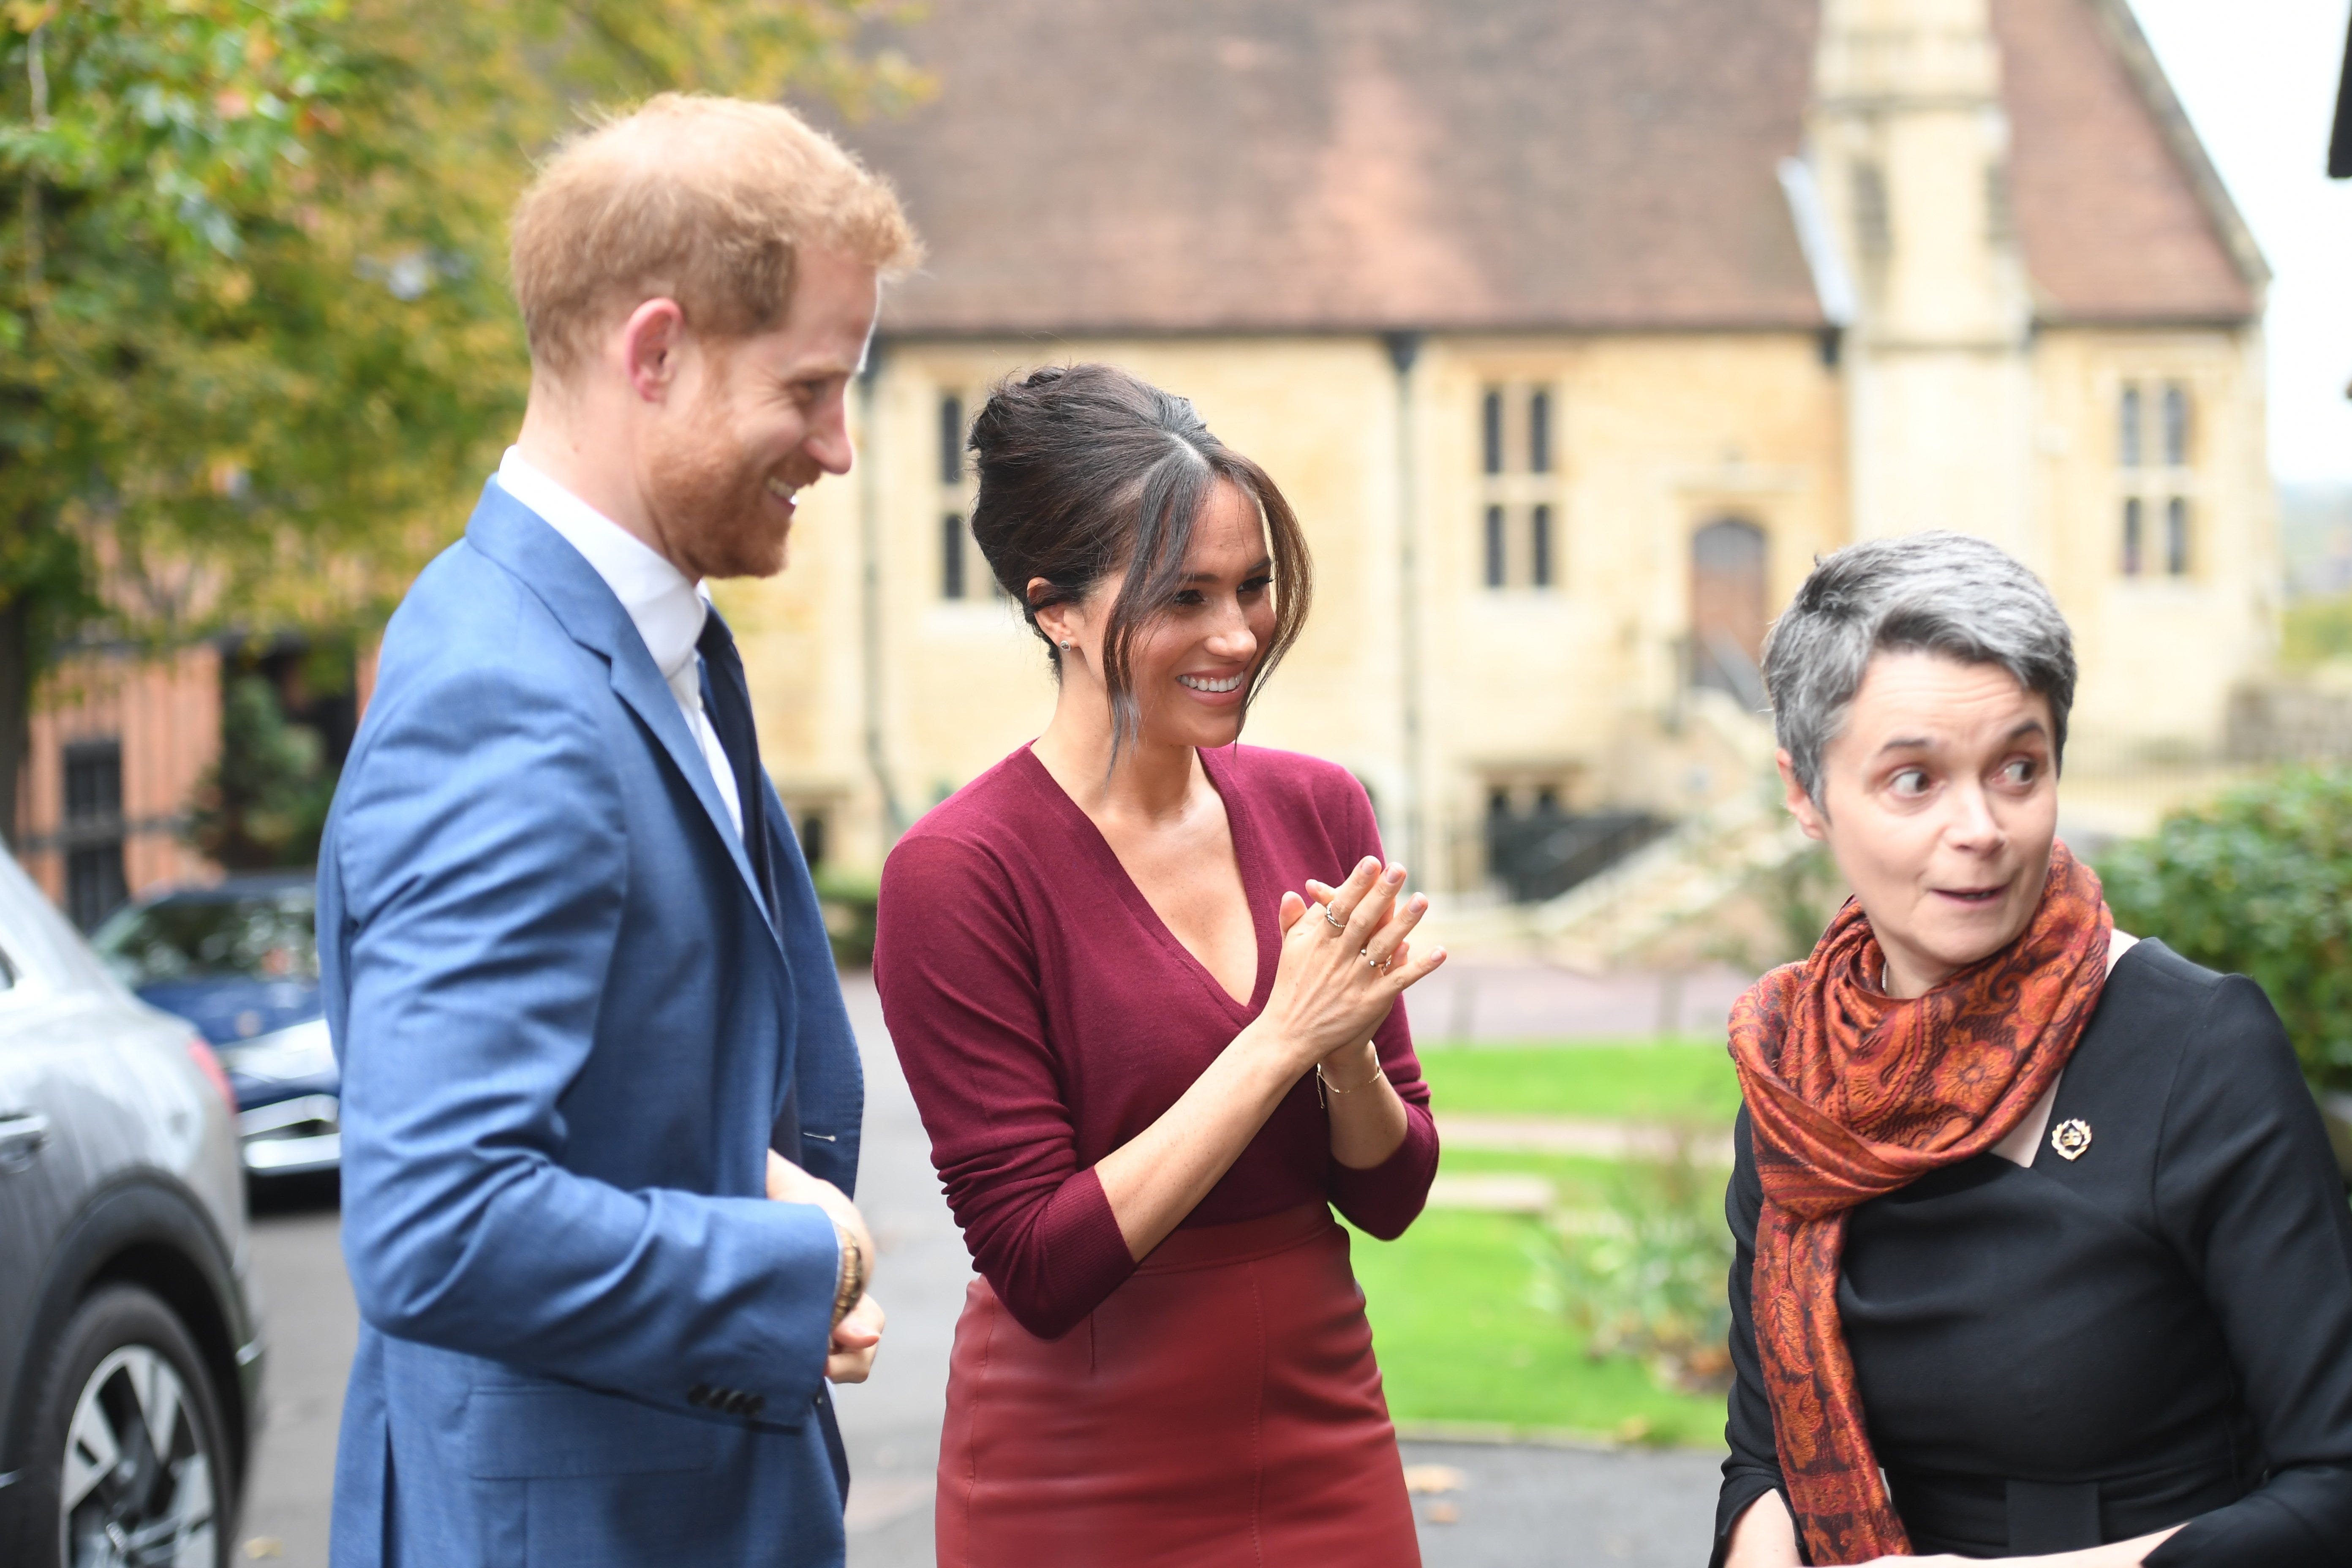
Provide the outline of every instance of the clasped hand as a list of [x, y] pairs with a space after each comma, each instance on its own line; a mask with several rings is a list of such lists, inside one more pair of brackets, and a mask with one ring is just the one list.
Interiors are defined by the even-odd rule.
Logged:
[[1277, 920], [1283, 934], [1275, 984], [1260, 1021], [1294, 1058], [1297, 1071], [1320, 1063], [1338, 1072], [1349, 1065], [1341, 1058], [1363, 1047], [1403, 992], [1444, 961], [1442, 948], [1415, 960], [1407, 939], [1429, 907], [1423, 894], [1397, 902], [1405, 879], [1405, 868], [1367, 857], [1337, 889], [1309, 881], [1307, 894], [1285, 892]]
[[[871, 1234], [855, 1205], [837, 1186], [791, 1163], [772, 1150], [768, 1154], [766, 1193], [771, 1201], [810, 1204], [820, 1208], [862, 1247], [869, 1270], [877, 1256]], [[824, 1373], [828, 1381], [837, 1384], [861, 1383], [868, 1377], [885, 1325], [885, 1312], [868, 1289], [832, 1331]]]

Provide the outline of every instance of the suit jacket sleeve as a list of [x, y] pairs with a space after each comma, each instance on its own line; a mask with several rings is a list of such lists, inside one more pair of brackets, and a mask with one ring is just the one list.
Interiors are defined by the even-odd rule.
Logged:
[[2238, 1502], [2196, 1519], [2147, 1559], [2148, 1568], [2211, 1568], [2260, 1563], [2269, 1568], [2335, 1568], [2352, 1561], [2352, 1218], [2322, 1124], [2279, 1020], [2257, 984], [2233, 976], [2216, 988], [2168, 1098], [2156, 1185], [2158, 1222], [2200, 1279], [2227, 1340], [2244, 1405], [2259, 1436], [2263, 1483]]
[[342, 921], [321, 940], [331, 993], [343, 989], [344, 1248], [362, 1312], [383, 1331], [684, 1410], [697, 1384], [756, 1394], [768, 1421], [797, 1422], [820, 1391], [839, 1259], [832, 1222], [816, 1207], [675, 1190], [625, 1191], [566, 1169], [565, 1091], [593, 1048], [604, 976], [616, 961], [627, 864], [619, 785], [607, 761], [612, 721], [575, 696], [496, 668], [442, 667], [382, 694], [342, 786], [328, 837], [329, 874], [341, 878]]

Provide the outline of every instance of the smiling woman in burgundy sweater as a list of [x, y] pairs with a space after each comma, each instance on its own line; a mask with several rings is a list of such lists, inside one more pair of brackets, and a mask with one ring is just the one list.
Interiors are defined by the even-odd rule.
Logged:
[[1399, 997], [1444, 957], [1407, 944], [1426, 900], [1401, 897], [1404, 868], [1385, 864], [1364, 790], [1336, 765], [1236, 743], [1247, 705], [1305, 620], [1310, 576], [1297, 522], [1265, 472], [1211, 437], [1189, 404], [1104, 365], [1044, 370], [997, 391], [974, 424], [981, 481], [972, 530], [997, 579], [1047, 645], [1060, 692], [1046, 730], [926, 816], [898, 843], [883, 874], [876, 973], [890, 1032], [933, 1142], [934, 1160], [979, 1270], [956, 1333], [939, 1473], [937, 1533], [942, 1567], [1344, 1563], [1364, 1568], [1418, 1563], [1413, 1524], [1339, 1212], [1374, 1237], [1395, 1237], [1420, 1211], [1437, 1162], [1437, 1141]]

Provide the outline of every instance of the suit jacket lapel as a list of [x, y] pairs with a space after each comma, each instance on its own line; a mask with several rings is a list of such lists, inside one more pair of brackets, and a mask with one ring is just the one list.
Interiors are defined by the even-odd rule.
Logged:
[[507, 568], [544, 602], [573, 639], [606, 657], [613, 690], [646, 726], [702, 807], [773, 942], [777, 931], [742, 841], [730, 818], [710, 768], [673, 694], [625, 609], [600, 575], [562, 537], [492, 480], [466, 531], [468, 542]]
[[701, 805], [731, 860], [747, 892], [774, 936], [773, 923], [742, 840], [729, 816], [705, 754], [688, 729], [687, 722], [668, 685], [664, 680], [631, 626], [635, 658], [631, 660], [626, 648], [612, 659], [612, 688], [653, 732]]

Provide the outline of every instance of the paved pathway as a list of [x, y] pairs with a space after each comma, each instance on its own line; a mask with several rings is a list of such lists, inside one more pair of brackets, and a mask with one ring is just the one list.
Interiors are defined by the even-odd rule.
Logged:
[[930, 1163], [929, 1142], [882, 1025], [879, 1003], [869, 978], [848, 976], [844, 984], [866, 1071], [866, 1104], [858, 1196], [880, 1250], [873, 1289], [889, 1316], [883, 1348], [868, 1384], [838, 1391], [836, 1403], [852, 1463], [850, 1568], [908, 1568], [933, 1563], [931, 1504], [950, 1347], [971, 1266]]
[[281, 1194], [253, 1219], [248, 1234], [251, 1262], [268, 1340], [264, 1413], [241, 1531], [242, 1552], [231, 1560], [281, 1563], [289, 1568], [325, 1568], [334, 1457], [343, 1390], [357, 1336], [358, 1317], [339, 1247], [339, 1215], [331, 1182], [304, 1182]]
[[1410, 1443], [1403, 1446], [1409, 1479], [1425, 1479], [1428, 1467], [1444, 1467], [1461, 1478], [1453, 1490], [1415, 1495], [1421, 1545], [1427, 1568], [1697, 1568], [1711, 1551], [1713, 1512], [1720, 1475], [1718, 1455], [1684, 1450], [1576, 1451], [1526, 1446], [1496, 1447]]
[[1633, 973], [1591, 976], [1551, 966], [1521, 963], [1488, 963], [1452, 958], [1408, 994], [1407, 1005], [1417, 1038], [1495, 1041], [1640, 1037], [1659, 1034], [1721, 1034], [1732, 1004], [1755, 978], [1751, 973], [1719, 965], [1679, 973]]

